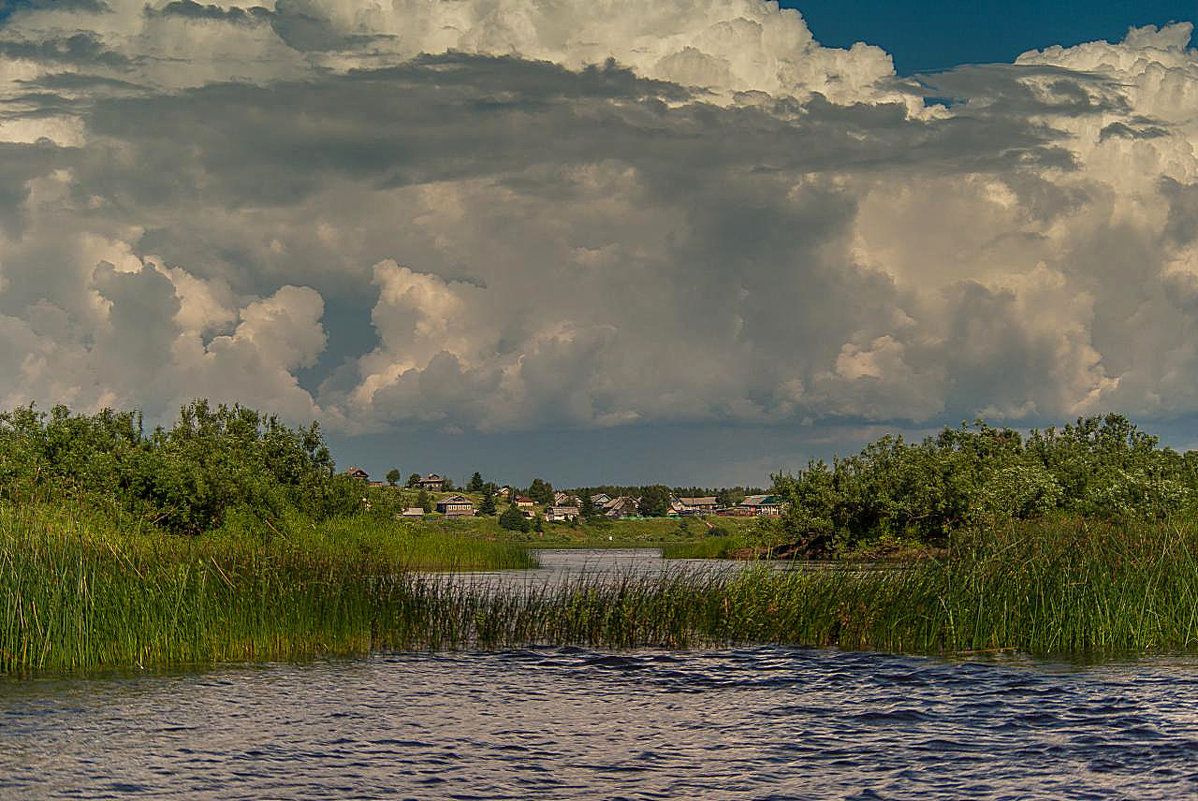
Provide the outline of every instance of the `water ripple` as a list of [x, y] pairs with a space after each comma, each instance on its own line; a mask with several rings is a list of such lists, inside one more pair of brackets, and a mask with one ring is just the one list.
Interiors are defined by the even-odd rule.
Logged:
[[1176, 656], [1101, 664], [1039, 662], [1014, 655], [954, 661], [800, 648], [749, 648], [695, 652], [600, 653], [578, 648], [537, 648], [496, 653], [384, 654], [364, 660], [232, 667], [201, 673], [121, 674], [87, 678], [0, 682], [0, 798], [249, 798], [274, 797], [495, 799], [537, 797], [604, 799], [627, 798], [1174, 798], [1198, 795], [1198, 659]]

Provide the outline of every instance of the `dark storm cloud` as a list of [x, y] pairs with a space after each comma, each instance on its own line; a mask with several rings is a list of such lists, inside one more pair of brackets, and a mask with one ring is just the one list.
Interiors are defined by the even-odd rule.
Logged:
[[225, 7], [211, 4], [207, 5], [189, 0], [173, 0], [158, 9], [147, 5], [145, 12], [147, 16], [174, 17], [190, 19], [223, 21], [238, 24], [251, 24], [268, 21], [273, 15], [271, 10], [263, 6], [241, 7], [237, 6]]

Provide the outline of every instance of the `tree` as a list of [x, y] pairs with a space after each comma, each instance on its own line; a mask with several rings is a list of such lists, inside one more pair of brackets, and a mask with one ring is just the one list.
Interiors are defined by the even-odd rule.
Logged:
[[417, 505], [421, 507], [427, 514], [433, 511], [434, 507], [433, 501], [429, 493], [425, 490], [421, 489], [417, 497]]
[[420, 474], [416, 473], [409, 474], [406, 484], [406, 488], [415, 488], [421, 478]]
[[642, 515], [654, 517], [664, 516], [669, 509], [670, 497], [669, 489], [662, 485], [654, 485], [645, 488], [638, 505], [638, 509]]
[[591, 519], [597, 515], [597, 510], [589, 492], [584, 489], [581, 494], [579, 513], [580, 517], [586, 520]]
[[497, 508], [494, 488], [486, 486], [483, 491], [483, 499], [478, 509], [479, 514], [489, 516], [496, 514]]
[[499, 526], [507, 530], [525, 532], [529, 532], [529, 524], [523, 513], [513, 501], [499, 518]]
[[386, 480], [391, 487], [396, 487], [401, 477], [400, 471], [396, 468], [392, 468], [386, 475]]
[[476, 471], [473, 474], [467, 486], [467, 491], [474, 493], [482, 492], [484, 487], [484, 483], [480, 473]]
[[445, 478], [442, 483], [442, 492], [453, 492], [455, 488], [454, 482], [449, 478]]
[[528, 490], [528, 497], [538, 504], [544, 505], [548, 505], [552, 503], [554, 495], [553, 487], [550, 483], [546, 482], [539, 478], [535, 478]]

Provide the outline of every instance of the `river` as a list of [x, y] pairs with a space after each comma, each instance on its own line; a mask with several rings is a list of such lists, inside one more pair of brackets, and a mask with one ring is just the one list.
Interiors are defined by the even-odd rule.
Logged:
[[795, 648], [757, 647], [685, 652], [649, 650], [616, 654], [561, 647], [505, 652], [385, 653], [362, 659], [234, 666], [165, 672], [119, 672], [89, 676], [0, 679], [0, 798], [588, 798], [1152, 798], [1198, 797], [1198, 658], [1169, 656], [1090, 663], [1042, 661], [1015, 655], [988, 655], [962, 660]]

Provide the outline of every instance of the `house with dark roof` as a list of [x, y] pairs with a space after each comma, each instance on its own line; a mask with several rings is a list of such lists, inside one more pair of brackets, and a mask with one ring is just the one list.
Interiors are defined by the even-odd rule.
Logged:
[[767, 516], [772, 517], [779, 516], [783, 510], [784, 504], [781, 499], [773, 495], [753, 495], [745, 498], [738, 508], [754, 516]]
[[369, 474], [362, 467], [354, 466], [345, 471], [347, 476], [364, 481], [369, 481]]
[[444, 485], [445, 479], [444, 477], [434, 473], [431, 473], [418, 480], [415, 484], [416, 488], [432, 491], [440, 491]]
[[616, 519], [634, 517], [639, 516], [638, 500], [628, 496], [620, 496], [611, 500], [603, 506], [603, 515], [609, 518]]
[[475, 516], [475, 511], [473, 503], [468, 497], [459, 494], [455, 494], [439, 500], [436, 505], [436, 511], [447, 516]]

